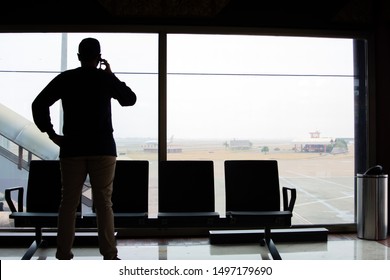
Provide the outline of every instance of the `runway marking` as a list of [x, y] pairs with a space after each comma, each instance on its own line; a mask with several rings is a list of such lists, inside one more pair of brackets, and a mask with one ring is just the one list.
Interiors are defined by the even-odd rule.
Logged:
[[338, 183], [330, 180], [322, 179], [318, 177], [311, 176], [296, 172], [288, 170], [285, 172], [288, 172], [292, 174], [297, 175], [301, 177], [312, 179], [317, 180], [315, 181], [320, 181], [335, 185], [345, 188], [349, 190], [353, 189], [354, 187], [353, 185], [352, 187], [347, 185]]
[[294, 218], [299, 219], [303, 221], [304, 223], [309, 224], [314, 224], [308, 220], [301, 215], [295, 212], [294, 211], [293, 217], [296, 217]]
[[[309, 197], [313, 198], [313, 201], [310, 203], [313, 204], [317, 203], [321, 204], [327, 208], [341, 216], [345, 216], [345, 211], [340, 210], [337, 208], [331, 205], [328, 201], [337, 200], [335, 199], [328, 199], [330, 200], [319, 199], [314, 195], [308, 191], [304, 190], [305, 189], [300, 188], [293, 183], [289, 180], [285, 178], [281, 178], [284, 180], [293, 187], [297, 189], [299, 189], [299, 191], [303, 193]], [[296, 204], [296, 206], [301, 206], [306, 204]]]
[[345, 197], [341, 197], [330, 199], [325, 200], [323, 199], [319, 199], [316, 201], [309, 202], [297, 204], [295, 205], [300, 206], [315, 204], [318, 202], [323, 201], [323, 202], [328, 201], [333, 201], [340, 200], [344, 199], [353, 198], [353, 196], [343, 196]]

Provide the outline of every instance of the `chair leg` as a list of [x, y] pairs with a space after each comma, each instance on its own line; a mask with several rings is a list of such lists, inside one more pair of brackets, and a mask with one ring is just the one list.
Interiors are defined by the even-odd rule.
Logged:
[[43, 243], [42, 236], [42, 229], [39, 227], [38, 226], [35, 230], [35, 239], [30, 246], [26, 252], [23, 256], [21, 260], [31, 260], [31, 259], [35, 253]]
[[31, 260], [31, 259], [39, 247], [40, 245], [35, 239], [32, 244], [31, 244], [29, 248], [23, 256], [21, 260]]
[[271, 232], [270, 228], [265, 228], [264, 233], [264, 242], [268, 249], [274, 261], [275, 260], [282, 260], [282, 259], [271, 237]]

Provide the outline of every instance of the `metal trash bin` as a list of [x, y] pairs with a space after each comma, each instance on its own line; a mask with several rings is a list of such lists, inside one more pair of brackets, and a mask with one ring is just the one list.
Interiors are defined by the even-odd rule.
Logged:
[[383, 170], [381, 166], [374, 166], [368, 170], [363, 174], [357, 174], [357, 234], [358, 238], [373, 240], [382, 240], [387, 238], [388, 222], [388, 175], [383, 174]]

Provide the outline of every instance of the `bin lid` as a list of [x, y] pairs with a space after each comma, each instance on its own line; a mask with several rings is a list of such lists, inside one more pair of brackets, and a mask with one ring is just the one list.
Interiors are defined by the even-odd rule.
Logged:
[[388, 175], [383, 173], [383, 167], [380, 165], [376, 165], [372, 167], [371, 167], [363, 174], [357, 174], [357, 177], [376, 178], [387, 178], [388, 176]]
[[383, 167], [381, 165], [377, 165], [375, 166], [374, 166], [368, 169], [364, 174], [365, 175], [382, 175], [383, 173]]

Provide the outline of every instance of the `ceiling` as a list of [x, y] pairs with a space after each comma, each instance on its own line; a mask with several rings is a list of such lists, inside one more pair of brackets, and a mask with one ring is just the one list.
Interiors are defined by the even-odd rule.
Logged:
[[390, 14], [383, 11], [390, 11], [388, 0], [294, 0], [204, 0], [55, 0], [27, 0], [7, 0], [0, 3], [0, 22], [3, 26], [9, 24], [113, 24], [176, 25], [248, 26], [255, 27], [294, 27], [317, 28], [350, 27], [355, 28], [366, 27], [375, 22], [378, 14], [382, 14], [385, 19]]

